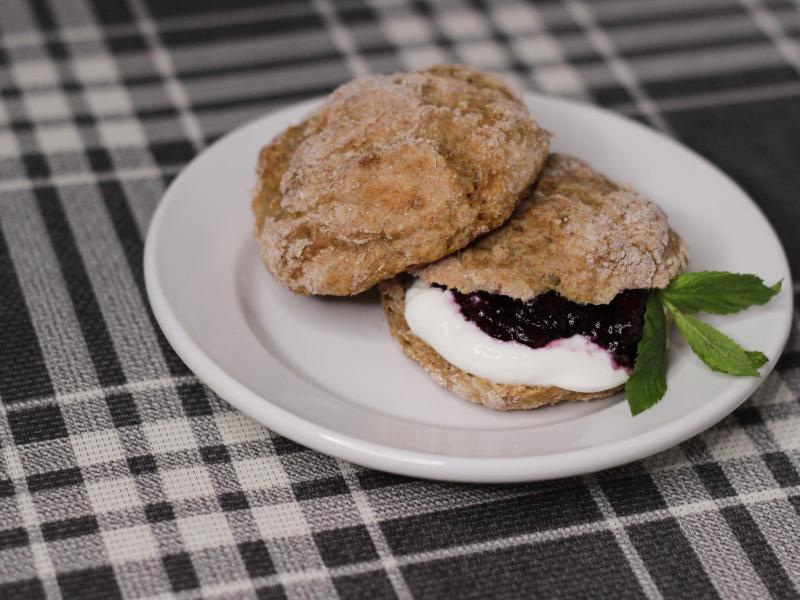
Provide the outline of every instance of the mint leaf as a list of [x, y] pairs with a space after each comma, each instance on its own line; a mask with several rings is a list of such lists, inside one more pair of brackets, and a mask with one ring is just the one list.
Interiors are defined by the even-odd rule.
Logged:
[[749, 353], [733, 340], [710, 325], [690, 315], [685, 314], [678, 310], [672, 310], [676, 324], [681, 334], [697, 356], [709, 367], [713, 370], [734, 375], [747, 376], [759, 376], [756, 365], [760, 366], [766, 358], [763, 354], [754, 352]]
[[681, 273], [673, 278], [667, 287], [659, 292], [664, 300], [679, 310], [688, 313], [692, 313], [700, 311], [717, 314], [728, 314], [740, 311], [750, 306], [764, 304], [780, 291], [781, 285], [780, 281], [772, 286], [767, 286], [759, 277], [749, 274], [742, 274], [714, 271]]
[[665, 394], [667, 387], [666, 378], [667, 324], [663, 306], [657, 293], [651, 292], [648, 297], [645, 310], [643, 329], [643, 334], [638, 344], [634, 369], [625, 385], [626, 396], [631, 413], [635, 416], [657, 403]]
[[750, 361], [753, 368], [757, 369], [759, 368], [768, 362], [768, 358], [760, 351], [745, 351]]

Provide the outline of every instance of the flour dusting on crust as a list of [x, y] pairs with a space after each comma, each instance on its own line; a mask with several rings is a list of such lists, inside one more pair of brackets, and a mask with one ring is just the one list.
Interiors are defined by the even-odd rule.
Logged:
[[687, 255], [680, 237], [670, 229], [666, 216], [658, 206], [633, 190], [619, 186], [574, 157], [555, 154], [550, 157], [532, 191], [520, 204], [506, 224], [458, 252], [433, 264], [415, 270], [414, 274], [429, 283], [439, 283], [466, 293], [481, 290], [502, 294], [524, 300], [552, 290], [577, 303], [607, 304], [619, 293], [627, 289], [662, 288], [687, 265]]
[[473, 239], [499, 226], [508, 218], [541, 169], [549, 153], [549, 136], [531, 117], [518, 95], [500, 80], [469, 67], [443, 66], [412, 73], [359, 78], [337, 89], [323, 106], [299, 125], [288, 129], [261, 151], [258, 166], [258, 183], [252, 203], [256, 235], [266, 267], [281, 284], [303, 294], [354, 295], [412, 266], [432, 262], [466, 245]]

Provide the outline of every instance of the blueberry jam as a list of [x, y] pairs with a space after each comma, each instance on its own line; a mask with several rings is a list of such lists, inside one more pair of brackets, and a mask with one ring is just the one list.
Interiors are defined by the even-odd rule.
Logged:
[[533, 348], [540, 348], [555, 340], [581, 334], [610, 353], [619, 366], [629, 369], [633, 367], [638, 342], [641, 338], [647, 294], [647, 290], [628, 290], [618, 294], [609, 305], [583, 305], [572, 302], [554, 292], [540, 295], [527, 302], [502, 295], [482, 291], [466, 294], [451, 290], [465, 318], [477, 324], [480, 329], [491, 337], [504, 341], [515, 341]]

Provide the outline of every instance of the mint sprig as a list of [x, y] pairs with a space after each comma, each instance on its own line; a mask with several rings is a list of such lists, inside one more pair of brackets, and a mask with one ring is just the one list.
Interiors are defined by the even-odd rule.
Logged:
[[625, 386], [629, 407], [634, 416], [656, 404], [666, 392], [666, 356], [667, 323], [664, 311], [670, 312], [681, 335], [697, 356], [712, 370], [738, 376], [759, 376], [758, 369], [769, 361], [762, 352], [746, 350], [729, 337], [689, 313], [704, 312], [716, 314], [728, 314], [738, 312], [750, 306], [764, 304], [781, 290], [781, 281], [769, 287], [759, 278], [753, 275], [713, 271], [678, 274], [664, 290], [651, 290], [646, 305], [642, 338], [639, 342], [634, 368]]

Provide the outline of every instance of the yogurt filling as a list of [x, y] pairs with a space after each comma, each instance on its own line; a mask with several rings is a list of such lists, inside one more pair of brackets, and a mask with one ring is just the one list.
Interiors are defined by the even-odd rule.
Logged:
[[533, 347], [514, 341], [504, 341], [488, 335], [474, 322], [465, 317], [452, 291], [417, 280], [406, 292], [405, 305], [405, 318], [411, 332], [430, 346], [446, 360], [463, 371], [500, 384], [539, 386], [555, 386], [575, 392], [595, 392], [613, 388], [626, 382], [630, 371], [616, 362], [611, 353], [581, 334], [553, 339], [540, 347]]

